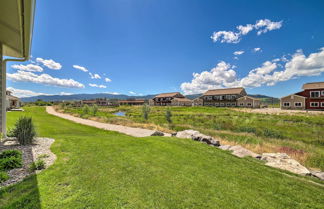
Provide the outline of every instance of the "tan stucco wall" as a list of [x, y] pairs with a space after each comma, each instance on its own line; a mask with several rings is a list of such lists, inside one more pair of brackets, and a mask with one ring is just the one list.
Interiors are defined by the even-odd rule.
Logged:
[[[260, 100], [253, 99], [248, 97], [242, 97], [237, 100], [238, 107], [242, 107], [259, 108], [260, 106]], [[252, 106], [248, 106], [248, 103], [252, 104], [250, 105]], [[241, 105], [242, 104], [244, 105]]]
[[[303, 97], [298, 96], [294, 95], [289, 95], [291, 96], [287, 96], [280, 99], [280, 103], [281, 109], [305, 109], [305, 98]], [[295, 107], [295, 102], [301, 102], [302, 104], [302, 106], [300, 107]], [[285, 107], [282, 105], [286, 102], [289, 102], [290, 103], [290, 107]]]

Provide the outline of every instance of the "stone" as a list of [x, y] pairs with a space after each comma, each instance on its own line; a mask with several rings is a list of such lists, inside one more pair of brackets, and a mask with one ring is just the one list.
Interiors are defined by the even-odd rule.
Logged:
[[213, 137], [202, 134], [198, 131], [192, 130], [185, 130], [183, 131], [177, 132], [176, 137], [181, 138], [190, 138], [196, 141], [200, 141], [207, 144], [215, 146], [219, 146], [220, 145], [219, 141], [214, 139]]
[[260, 159], [266, 161], [266, 165], [268, 166], [277, 168], [289, 171], [296, 174], [303, 175], [311, 175], [310, 171], [305, 167], [295, 160], [291, 158], [285, 153], [263, 153]]
[[241, 158], [249, 156], [254, 158], [258, 158], [259, 157], [260, 159], [260, 155], [249, 150], [241, 146], [237, 145], [236, 146], [232, 146], [227, 150], [233, 151], [232, 154], [236, 156]]
[[219, 147], [220, 146], [220, 142], [218, 140], [212, 139], [210, 145]]
[[155, 131], [155, 132], [150, 135], [153, 136], [164, 136], [165, 134], [163, 132], [159, 131]]
[[229, 145], [221, 145], [217, 148], [219, 148], [223, 150], [228, 150], [233, 146]]
[[190, 130], [185, 130], [183, 131], [177, 132], [176, 137], [181, 138], [186, 138], [193, 139], [193, 136], [195, 136], [200, 133], [198, 131]]
[[176, 137], [177, 133], [178, 132], [173, 132], [172, 134], [171, 132], [171, 137]]
[[310, 175], [324, 181], [324, 172], [318, 171], [310, 171]]

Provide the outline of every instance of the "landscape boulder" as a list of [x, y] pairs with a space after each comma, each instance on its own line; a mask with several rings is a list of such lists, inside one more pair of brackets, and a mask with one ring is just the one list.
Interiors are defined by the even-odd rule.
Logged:
[[177, 132], [176, 137], [181, 138], [188, 138], [192, 139], [196, 141], [200, 141], [213, 146], [220, 146], [220, 145], [219, 141], [214, 139], [213, 137], [202, 134], [198, 131], [192, 130], [185, 130], [183, 131]]
[[263, 153], [260, 159], [266, 161], [266, 165], [268, 166], [277, 168], [285, 170], [301, 175], [311, 175], [310, 171], [305, 167], [295, 160], [291, 158], [285, 153]]
[[155, 132], [150, 135], [153, 136], [164, 136], [165, 134], [163, 132], [159, 131], [155, 131]]
[[228, 150], [233, 146], [229, 145], [221, 145], [217, 148], [219, 148], [223, 150]]
[[324, 181], [324, 172], [318, 171], [309, 171], [311, 172], [310, 175]]
[[232, 151], [232, 154], [236, 156], [241, 158], [249, 156], [254, 158], [258, 158], [262, 157], [260, 155], [249, 150], [241, 146], [237, 145], [235, 146], [231, 146], [228, 150]]

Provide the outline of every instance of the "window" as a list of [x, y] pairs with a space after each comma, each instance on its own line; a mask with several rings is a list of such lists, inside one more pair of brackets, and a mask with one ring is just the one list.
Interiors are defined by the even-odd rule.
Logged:
[[285, 107], [290, 107], [290, 102], [284, 102], [283, 105]]
[[231, 99], [231, 95], [226, 95], [226, 99], [229, 100]]
[[230, 106], [230, 103], [226, 103], [226, 106]]
[[252, 104], [251, 103], [247, 103], [247, 106], [252, 106]]
[[321, 102], [321, 107], [324, 107], [324, 102]]
[[310, 97], [315, 98], [320, 97], [320, 91], [311, 91], [310, 93]]
[[219, 105], [219, 103], [215, 103], [215, 106], [218, 107]]
[[324, 96], [324, 90], [321, 91], [322, 96]]
[[302, 103], [300, 102], [295, 102], [295, 107], [301, 107], [302, 105]]
[[319, 107], [319, 102], [311, 102], [310, 105], [312, 107]]
[[232, 106], [236, 106], [236, 103], [232, 103]]
[[238, 105], [243, 106], [244, 106], [244, 103], [241, 103]]
[[220, 103], [220, 106], [223, 107], [224, 105], [224, 103]]
[[238, 97], [236, 95], [232, 95], [232, 100], [234, 100]]

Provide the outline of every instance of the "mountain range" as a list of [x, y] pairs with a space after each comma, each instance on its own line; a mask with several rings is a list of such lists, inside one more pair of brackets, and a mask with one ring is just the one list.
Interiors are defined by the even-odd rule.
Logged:
[[[34, 102], [38, 100], [47, 101], [61, 101], [82, 100], [86, 100], [99, 98], [116, 99], [122, 100], [131, 99], [143, 99], [147, 100], [155, 97], [157, 95], [153, 94], [151, 95], [137, 96], [132, 96], [121, 94], [117, 94], [101, 93], [97, 93], [95, 94], [82, 94], [62, 95], [42, 95], [30, 97], [21, 98], [21, 101], [26, 102]], [[265, 100], [272, 100], [276, 102], [278, 101], [278, 98], [276, 98], [264, 95], [257, 94], [255, 95], [248, 95], [250, 96], [258, 98]], [[202, 94], [196, 94], [192, 95], [186, 95], [187, 98], [192, 99], [199, 97]]]

